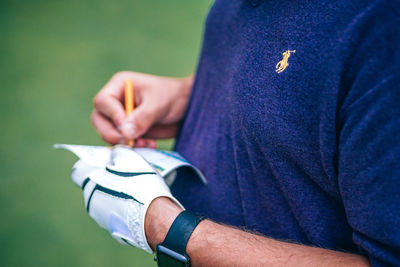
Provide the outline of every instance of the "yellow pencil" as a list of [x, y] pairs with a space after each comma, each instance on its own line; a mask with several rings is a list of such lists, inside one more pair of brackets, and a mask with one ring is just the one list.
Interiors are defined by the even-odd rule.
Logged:
[[[124, 89], [125, 97], [125, 109], [126, 115], [128, 115], [134, 111], [134, 89], [132, 81], [130, 79], [126, 79], [128, 80], [125, 80], [125, 85]], [[134, 140], [128, 140], [128, 145], [130, 146], [134, 146]]]

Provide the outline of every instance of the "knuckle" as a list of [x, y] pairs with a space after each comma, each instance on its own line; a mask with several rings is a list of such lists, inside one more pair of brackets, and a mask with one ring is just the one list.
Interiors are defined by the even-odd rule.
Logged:
[[123, 79], [127, 77], [131, 72], [127, 71], [120, 71], [116, 73], [115, 73], [112, 78], [113, 79]]
[[99, 104], [101, 100], [101, 96], [99, 92], [93, 99], [93, 106], [96, 108], [98, 108]]
[[107, 142], [108, 144], [110, 140], [109, 136], [103, 133], [99, 133], [103, 141]]
[[118, 143], [119, 140], [118, 139], [116, 136], [107, 134], [102, 134], [101, 137], [105, 142], [112, 144], [114, 144]]
[[96, 118], [96, 114], [95, 111], [93, 111], [90, 116], [90, 121], [93, 126], [96, 127], [95, 122]]
[[121, 74], [121, 72], [118, 72], [116, 73], [112, 76], [110, 80], [115, 80], [120, 78]]
[[93, 104], [94, 108], [99, 110], [103, 104], [105, 99], [103, 93], [99, 92], [94, 98], [93, 100]]

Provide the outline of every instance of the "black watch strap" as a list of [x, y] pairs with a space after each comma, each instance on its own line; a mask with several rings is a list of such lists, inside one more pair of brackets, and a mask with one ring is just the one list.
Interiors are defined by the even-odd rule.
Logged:
[[[180, 213], [176, 218], [170, 228], [164, 240], [158, 247], [164, 247], [174, 252], [183, 256], [187, 259], [190, 259], [186, 253], [186, 247], [190, 237], [196, 227], [204, 218], [204, 217], [196, 215], [192, 212], [185, 210]], [[158, 266], [162, 265], [160, 261]]]
[[182, 255], [186, 255], [186, 247], [189, 239], [194, 230], [200, 221], [202, 221], [204, 218], [193, 213], [187, 210], [183, 210], [177, 217], [174, 221], [166, 236], [164, 240], [161, 244], [162, 245]]

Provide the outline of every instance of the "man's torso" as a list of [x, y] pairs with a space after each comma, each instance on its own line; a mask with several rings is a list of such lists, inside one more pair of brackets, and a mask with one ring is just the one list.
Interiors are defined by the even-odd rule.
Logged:
[[347, 64], [354, 49], [353, 42], [363, 34], [355, 29], [353, 24], [362, 23], [364, 12], [368, 12], [370, 1], [332, 1], [245, 1], [217, 0], [208, 15], [203, 46], [190, 103], [176, 146], [179, 152], [203, 171], [209, 182], [207, 186], [189, 177], [181, 177], [172, 187], [172, 191], [182, 202], [186, 208], [200, 212], [217, 221], [246, 228], [275, 238], [334, 249], [353, 251], [358, 250], [352, 241], [352, 230], [347, 221], [338, 184], [337, 161], [338, 132], [340, 127], [340, 112], [351, 83], [345, 78], [352, 76]]

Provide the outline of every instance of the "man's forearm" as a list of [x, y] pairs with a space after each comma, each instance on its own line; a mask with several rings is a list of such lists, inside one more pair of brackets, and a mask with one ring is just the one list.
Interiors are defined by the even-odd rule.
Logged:
[[197, 227], [189, 241], [187, 248], [187, 252], [190, 257], [194, 266], [200, 266], [204, 265], [209, 266], [369, 266], [367, 259], [358, 255], [340, 252], [279, 241], [264, 237], [227, 226], [222, 225], [206, 220]]
[[[363, 256], [341, 252], [278, 241], [231, 227], [218, 224], [208, 220], [205, 220], [198, 225], [189, 240], [186, 250], [191, 259], [192, 266], [369, 266], [368, 260]], [[146, 231], [148, 234], [148, 240], [153, 248], [157, 244], [162, 242], [174, 218], [179, 214], [180, 210], [172, 201], [164, 198], [154, 200], [156, 201], [150, 206], [150, 213], [145, 217], [148, 221]]]

